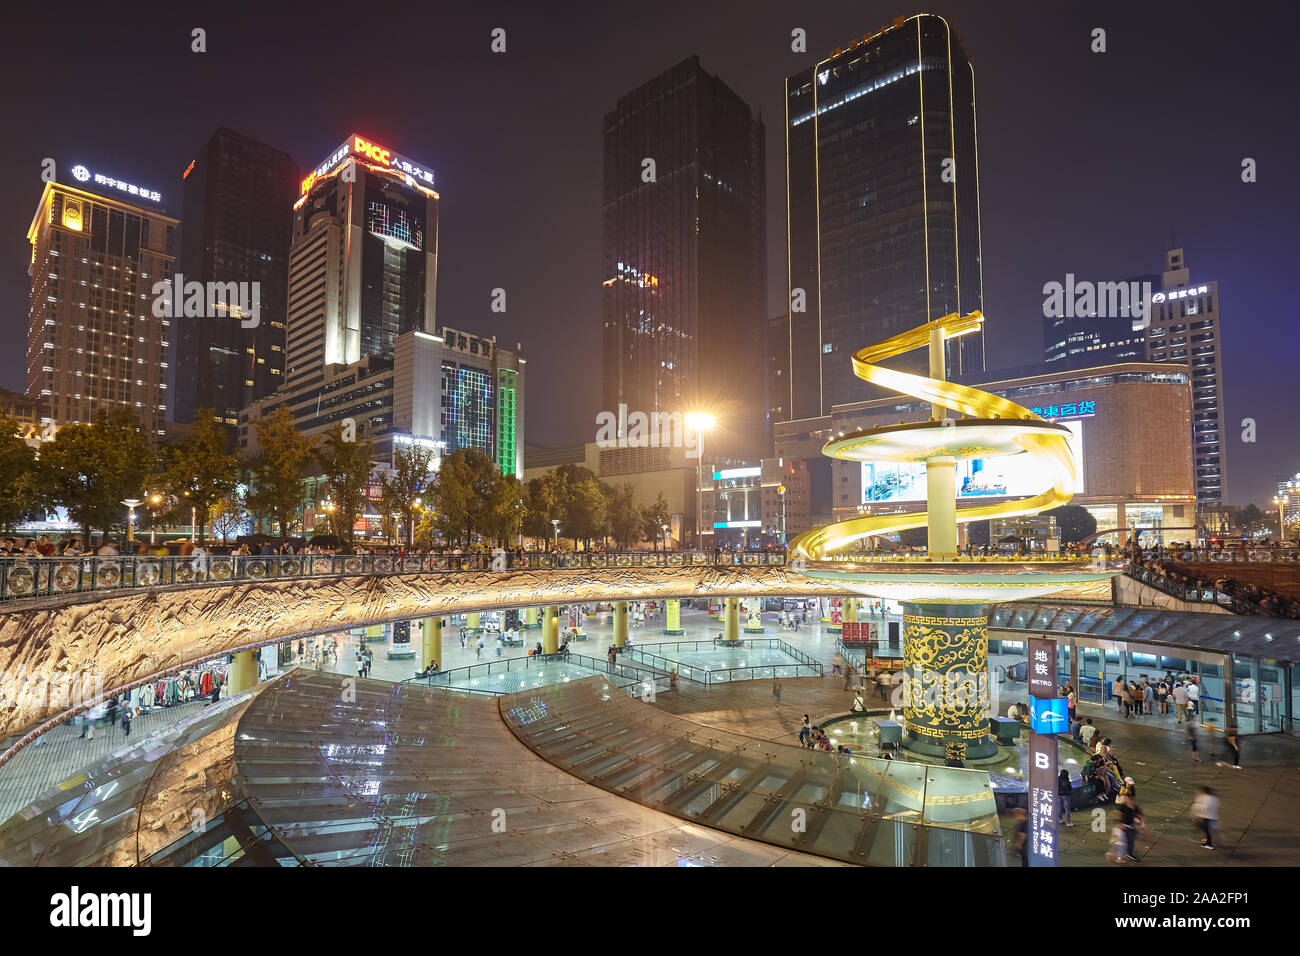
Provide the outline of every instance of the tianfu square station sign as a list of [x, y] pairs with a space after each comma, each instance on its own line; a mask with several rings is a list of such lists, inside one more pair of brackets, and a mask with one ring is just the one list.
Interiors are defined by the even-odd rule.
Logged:
[[358, 135], [354, 134], [322, 163], [301, 181], [301, 195], [306, 195], [316, 180], [329, 174], [350, 157], [355, 157], [357, 161], [389, 169], [407, 176], [417, 185], [433, 188], [434, 179], [432, 171], [383, 146]]

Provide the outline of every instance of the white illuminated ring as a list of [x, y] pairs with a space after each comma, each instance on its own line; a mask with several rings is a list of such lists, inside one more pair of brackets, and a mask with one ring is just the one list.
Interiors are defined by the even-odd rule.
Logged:
[[89, 171], [84, 166], [79, 165], [72, 167], [72, 175], [79, 181], [83, 182], [88, 180], [90, 176]]

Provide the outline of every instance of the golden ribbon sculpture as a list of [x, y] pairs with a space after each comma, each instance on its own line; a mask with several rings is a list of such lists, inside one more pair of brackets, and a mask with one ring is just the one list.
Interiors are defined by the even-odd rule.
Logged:
[[[935, 378], [885, 368], [874, 363], [930, 345], [932, 332], [939, 331], [945, 340], [979, 330], [984, 318], [978, 310], [965, 316], [951, 314], [855, 352], [852, 362], [855, 375], [866, 381], [962, 414], [967, 423], [1006, 428], [1013, 443], [1050, 466], [1054, 474], [1052, 487], [1031, 497], [1001, 503], [957, 509], [957, 523], [999, 517], [1030, 515], [1064, 504], [1072, 498], [1076, 475], [1066, 431], [1012, 401], [984, 391]], [[853, 518], [804, 532], [789, 543], [791, 557], [817, 561], [863, 538], [928, 526], [928, 510]], [[898, 431], [900, 426], [886, 426], [828, 442], [822, 454], [845, 460], [863, 460], [850, 453], [856, 441], [889, 431]], [[1033, 434], [1014, 422], [1039, 422], [1046, 428]], [[946, 454], [963, 461], [984, 456], [980, 454], [954, 454], [949, 449]], [[918, 423], [913, 428], [933, 428], [936, 422]]]

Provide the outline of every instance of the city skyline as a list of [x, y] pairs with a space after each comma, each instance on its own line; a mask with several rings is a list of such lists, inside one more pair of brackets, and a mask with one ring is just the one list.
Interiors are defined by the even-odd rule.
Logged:
[[[617, 96], [691, 54], [764, 116], [767, 138], [768, 312], [785, 300], [784, 131], [779, 119], [784, 79], [910, 9], [832, 7], [813, 16], [761, 4], [738, 24], [721, 12], [693, 13], [688, 34], [679, 18], [648, 25], [628, 14], [605, 10], [567, 29], [512, 10], [427, 19], [434, 65], [384, 80], [385, 98], [363, 70], [315, 76], [309, 94], [278, 94], [318, 51], [301, 34], [312, 29], [276, 13], [256, 22], [236, 13], [209, 17], [207, 54], [190, 53], [189, 31], [204, 15], [164, 13], [119, 28], [105, 17], [103, 51], [50, 75], [41, 100], [16, 104], [17, 148], [6, 154], [0, 295], [8, 305], [0, 331], [14, 346], [25, 337], [30, 254], [23, 236], [41, 192], [41, 161], [53, 156], [61, 171], [77, 162], [159, 188], [168, 214], [181, 215], [181, 173], [216, 127], [225, 126], [287, 152], [305, 169], [353, 129], [429, 162], [443, 195], [440, 308], [447, 325], [523, 343], [535, 374], [528, 444], [551, 447], [591, 439], [600, 399], [600, 123]], [[1297, 398], [1284, 344], [1295, 339], [1285, 318], [1287, 231], [1298, 201], [1284, 174], [1295, 132], [1266, 118], [1284, 113], [1283, 85], [1267, 82], [1279, 62], [1249, 24], [1183, 8], [1177, 21], [1110, 5], [1067, 16], [1020, 7], [1002, 17], [951, 3], [927, 7], [951, 20], [975, 66], [979, 98], [981, 204], [988, 371], [1042, 360], [1042, 287], [1071, 275], [1110, 282], [1155, 269], [1168, 248], [1183, 247], [1200, 275], [1215, 276], [1228, 301], [1223, 346], [1228, 453], [1233, 462], [1232, 503], [1266, 505], [1278, 476], [1298, 469], [1288, 408]], [[149, 110], [99, 93], [95, 113], [74, 126], [61, 119], [86, 104], [88, 76], [108, 63], [129, 68], [148, 49], [159, 75], [179, 80], [151, 90]], [[1201, 75], [1183, 50], [1210, 29], [1252, 69]], [[10, 348], [0, 366], [0, 385], [22, 391], [21, 349]], [[598, 37], [637, 22], [636, 48], [605, 49]], [[339, 55], [367, 51], [363, 27], [345, 41], [330, 40]], [[48, 28], [51, 21], [32, 12], [19, 16], [16, 35]], [[1090, 53], [1089, 34], [1098, 25], [1108, 30], [1109, 53]], [[490, 30], [507, 29], [507, 53], [490, 53]], [[790, 30], [807, 30], [807, 53], [790, 52]], [[1241, 182], [1244, 158], [1258, 162], [1259, 182]], [[506, 312], [491, 312], [492, 290], [507, 290]], [[1241, 442], [1244, 418], [1256, 421], [1255, 443]], [[5, 65], [16, 74], [31, 66], [21, 51]], [[1023, 83], [1036, 70], [1044, 82]]]

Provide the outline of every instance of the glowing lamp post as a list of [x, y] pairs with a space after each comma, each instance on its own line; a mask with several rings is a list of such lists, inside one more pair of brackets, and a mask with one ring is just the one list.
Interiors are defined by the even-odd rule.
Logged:
[[704, 527], [703, 504], [703, 466], [704, 460], [703, 445], [704, 433], [713, 429], [716, 423], [714, 416], [703, 412], [695, 412], [686, 415], [684, 421], [687, 427], [695, 432], [697, 437], [696, 449], [697, 455], [697, 523], [696, 546], [701, 548]]
[[121, 503], [127, 506], [129, 510], [128, 517], [128, 531], [127, 540], [129, 544], [133, 543], [134, 525], [134, 516], [135, 508], [143, 502], [139, 499], [129, 498], [123, 500]]

